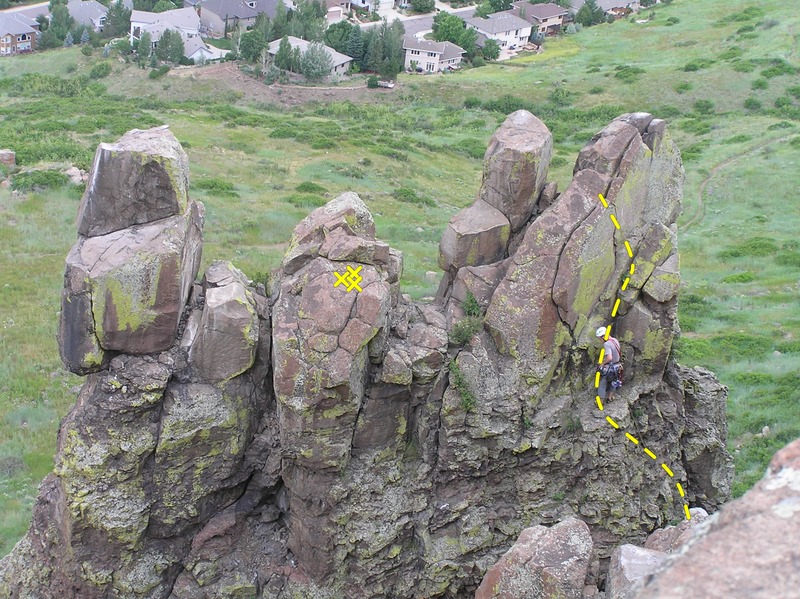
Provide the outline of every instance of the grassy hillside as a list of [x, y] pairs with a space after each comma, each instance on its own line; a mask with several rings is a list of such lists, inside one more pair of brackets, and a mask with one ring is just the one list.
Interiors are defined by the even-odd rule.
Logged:
[[[81, 56], [77, 48], [0, 60], [0, 146], [16, 149], [21, 166], [89, 166], [97, 142], [113, 140], [128, 129], [167, 123], [186, 147], [191, 162], [193, 195], [207, 204], [205, 260], [231, 259], [252, 277], [262, 279], [277, 265], [293, 225], [313, 208], [347, 189], [359, 192], [375, 215], [379, 236], [405, 252], [404, 290], [419, 298], [435, 291], [424, 273], [436, 270], [437, 243], [448, 217], [472, 201], [480, 181], [481, 158], [489, 137], [508, 112], [521, 107], [533, 110], [555, 133], [556, 153], [551, 177], [565, 187], [578, 149], [599, 129], [620, 112], [647, 110], [667, 120], [683, 151], [687, 178], [679, 235], [684, 280], [679, 311], [684, 334], [676, 351], [682, 363], [711, 367], [730, 388], [730, 446], [736, 452], [736, 495], [756, 482], [774, 450], [800, 434], [800, 248], [797, 239], [800, 205], [793, 195], [800, 182], [800, 60], [797, 51], [800, 16], [783, 0], [676, 0], [669, 6], [657, 6], [652, 20], [598, 26], [547, 43], [546, 53], [446, 76], [403, 76], [393, 94], [381, 94], [368, 104], [338, 102], [290, 108], [255, 102], [225, 83], [171, 75], [151, 81], [144, 70], [112, 60], [112, 75], [97, 81], [82, 79], [99, 59]], [[55, 341], [64, 258], [75, 237], [74, 222], [81, 189], [57, 187], [19, 197], [0, 189], [0, 514], [0, 555], [8, 552], [27, 526], [38, 483], [51, 468], [58, 422], [72, 404], [80, 379], [62, 371]]]

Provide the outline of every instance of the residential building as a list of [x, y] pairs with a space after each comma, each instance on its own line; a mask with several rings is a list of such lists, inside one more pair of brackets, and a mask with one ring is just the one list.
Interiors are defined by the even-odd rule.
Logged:
[[222, 55], [227, 53], [227, 51], [220, 51], [207, 45], [198, 35], [184, 42], [184, 54], [186, 58], [194, 60], [196, 64], [204, 63], [216, 59], [221, 58]]
[[403, 48], [405, 52], [404, 66], [405, 70], [413, 70], [417, 67], [429, 72], [439, 72], [448, 68], [457, 67], [462, 61], [462, 55], [466, 52], [462, 48], [450, 42], [438, 42], [415, 38], [417, 37], [408, 35], [403, 38]]
[[245, 28], [254, 24], [259, 14], [264, 13], [271, 19], [275, 17], [278, 5], [282, 2], [287, 10], [295, 10], [295, 4], [290, 0], [184, 0], [184, 8], [194, 7], [201, 21], [201, 32], [205, 35], [212, 37], [222, 37], [226, 30], [231, 31], [237, 27]]
[[328, 26], [346, 19], [351, 9], [350, 2], [349, 0], [326, 0], [327, 11], [327, 15], [326, 17]]
[[67, 7], [69, 13], [77, 24], [93, 29], [95, 31], [101, 31], [106, 22], [107, 18], [108, 7], [101, 4], [95, 0], [69, 0]]
[[485, 19], [478, 17], [464, 19], [467, 25], [479, 33], [478, 45], [482, 45], [485, 39], [494, 39], [502, 49], [507, 48], [512, 49], [527, 43], [530, 37], [532, 28], [530, 23], [509, 11], [502, 11], [491, 15]]
[[185, 44], [189, 39], [200, 36], [200, 20], [194, 8], [184, 8], [155, 13], [145, 11], [133, 10], [131, 16], [130, 43], [140, 39], [142, 32], [148, 31], [155, 46], [165, 30], [169, 29], [179, 32]]
[[[638, 0], [596, 0], [596, 4], [608, 14], [618, 14], [620, 11], [614, 9], [629, 9], [633, 12], [639, 11], [640, 5]], [[582, 7], [586, 0], [571, 0], [570, 4], [573, 12], [577, 12]]]
[[[323, 46], [331, 58], [332, 64], [332, 74], [343, 74], [347, 73], [353, 60], [352, 57], [342, 54], [327, 46]], [[288, 40], [292, 48], [299, 48], [302, 53], [306, 52], [311, 42], [292, 36], [288, 36]], [[269, 44], [268, 51], [273, 58], [277, 54], [281, 40], [275, 40]]]
[[37, 21], [28, 17], [14, 13], [0, 13], [0, 56], [4, 56], [30, 52], [35, 51], [39, 29], [39, 25]]
[[512, 4], [511, 13], [525, 20], [531, 24], [532, 28], [532, 33], [538, 33], [546, 35], [554, 35], [560, 31], [565, 18], [570, 14], [568, 10], [554, 3], [532, 4], [526, 0], [520, 0]]

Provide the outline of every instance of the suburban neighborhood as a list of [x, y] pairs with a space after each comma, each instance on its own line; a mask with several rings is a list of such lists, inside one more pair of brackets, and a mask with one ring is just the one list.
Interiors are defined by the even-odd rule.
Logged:
[[[355, 72], [374, 72], [382, 79], [393, 79], [397, 72], [434, 73], [456, 70], [465, 62], [478, 66], [482, 60], [505, 60], [524, 50], [541, 51], [547, 37], [564, 33], [566, 27], [587, 14], [594, 20], [586, 25], [624, 17], [641, 8], [638, 2], [623, 0], [573, 0], [568, 4], [522, 0], [480, 4], [459, 9], [431, 0], [425, 13], [410, 12], [410, 5], [400, 0], [298, 0], [184, 0], [181, 7], [167, 0], [137, 2], [136, 7], [152, 6], [151, 10], [134, 9], [133, 0], [114, 0], [107, 6], [95, 0], [54, 0], [50, 3], [13, 8], [0, 12], [0, 56], [9, 56], [80, 43], [119, 48], [121, 54], [132, 51], [138, 64], [154, 68], [162, 63], [188, 65], [235, 59], [260, 63], [264, 70], [270, 65], [282, 72], [307, 76], [310, 48], [321, 66], [313, 72], [339, 78]], [[378, 37], [382, 46], [403, 47], [375, 57], [373, 38]], [[389, 22], [392, 36], [399, 41], [388, 44]], [[157, 49], [164, 39], [171, 49]], [[282, 45], [289, 54], [287, 59], [279, 51]], [[506, 10], [490, 11], [498, 5]]]

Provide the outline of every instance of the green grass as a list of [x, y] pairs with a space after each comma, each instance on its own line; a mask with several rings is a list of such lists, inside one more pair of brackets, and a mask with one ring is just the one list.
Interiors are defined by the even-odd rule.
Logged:
[[[97, 143], [116, 139], [128, 129], [168, 124], [189, 153], [193, 196], [206, 204], [204, 261], [230, 259], [251, 276], [263, 279], [279, 262], [294, 225], [318, 204], [349, 190], [359, 193], [374, 214], [378, 236], [404, 252], [403, 290], [418, 298], [434, 295], [436, 287], [425, 280], [425, 271], [436, 270], [438, 245], [444, 225], [457, 210], [473, 201], [480, 182], [482, 157], [488, 140], [510, 110], [531, 108], [554, 133], [554, 158], [549, 177], [563, 189], [570, 180], [577, 151], [618, 113], [645, 110], [667, 120], [685, 158], [684, 210], [678, 222], [683, 286], [678, 307], [683, 334], [674, 351], [683, 363], [714, 368], [729, 389], [730, 450], [737, 449], [735, 492], [740, 495], [763, 471], [771, 454], [791, 437], [800, 435], [796, 374], [800, 369], [800, 251], [796, 239], [800, 216], [795, 198], [800, 182], [800, 88], [797, 84], [799, 15], [786, 0], [676, 0], [669, 6], [659, 5], [655, 19], [642, 24], [624, 21], [588, 28], [575, 35], [548, 40], [546, 52], [442, 77], [401, 76], [395, 92], [360, 106], [345, 101], [286, 108], [249, 102], [224, 82], [166, 75], [154, 81], [142, 70], [111, 57], [112, 72], [98, 81], [88, 78], [101, 56], [83, 57], [77, 47], [0, 60], [0, 141], [16, 150], [21, 166], [60, 169], [72, 164], [88, 169]], [[0, 553], [6, 553], [25, 530], [38, 483], [51, 467], [58, 422], [74, 401], [79, 378], [62, 371], [55, 341], [64, 259], [75, 238], [74, 222], [81, 190], [68, 185], [17, 197], [0, 189], [0, 512], [3, 516]], [[771, 435], [754, 437], [767, 425]]]

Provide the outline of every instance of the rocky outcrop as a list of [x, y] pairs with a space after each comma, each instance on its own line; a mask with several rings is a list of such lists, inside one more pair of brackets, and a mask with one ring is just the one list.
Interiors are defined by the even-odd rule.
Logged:
[[185, 302], [199, 266], [202, 245], [203, 205], [188, 200], [188, 159], [174, 136], [166, 129], [130, 132], [114, 144], [101, 144], [96, 155], [90, 181], [81, 203], [78, 220], [79, 238], [67, 258], [59, 335], [61, 355], [66, 367], [78, 375], [100, 370], [116, 352], [142, 355], [166, 350], [173, 344]]
[[586, 582], [594, 583], [594, 559], [592, 539], [588, 527], [580, 520], [569, 518], [549, 528], [538, 526], [525, 529], [512, 547], [487, 573], [475, 594], [475, 599], [514, 599], [522, 597], [530, 599], [547, 599], [555, 597], [567, 599], [583, 599]]
[[[544, 562], [574, 546], [594, 552], [603, 571], [616, 544], [644, 542], [648, 532], [683, 514], [683, 502], [714, 509], [728, 496], [731, 472], [725, 445], [725, 390], [708, 371], [681, 368], [669, 358], [676, 325], [678, 256], [675, 224], [683, 175], [679, 154], [663, 125], [645, 114], [623, 115], [596, 136], [579, 156], [574, 181], [561, 193], [545, 181], [552, 141], [542, 122], [524, 111], [512, 114], [491, 140], [477, 201], [448, 224], [441, 247], [445, 275], [436, 304], [418, 304], [400, 293], [402, 255], [377, 239], [370, 210], [355, 193], [342, 194], [297, 224], [268, 297], [230, 263], [213, 263], [197, 283], [203, 208], [189, 198], [184, 153], [167, 129], [134, 132], [99, 150], [81, 210], [79, 240], [67, 259], [60, 336], [64, 364], [88, 377], [76, 404], [61, 426], [56, 470], [43, 483], [30, 532], [0, 565], [0, 597], [294, 598], [465, 597], [476, 591], [489, 568], [521, 538], [504, 563], [528, 563], [522, 579], [501, 567], [489, 587], [573, 588], [600, 580], [593, 556], [563, 568]], [[621, 278], [631, 265], [623, 241], [628, 240], [636, 257], [636, 272], [623, 294], [614, 333], [623, 340], [627, 384], [602, 415], [594, 404], [595, 327], [607, 322]], [[684, 485], [684, 499], [652, 462], [605, 422], [604, 414], [638, 435]], [[598, 192], [608, 198], [623, 228], [617, 232], [597, 199]], [[544, 560], [524, 555], [545, 539]]]
[[762, 480], [742, 497], [732, 502], [707, 519], [673, 557], [647, 582], [636, 596], [641, 599], [670, 599], [691, 595], [713, 599], [765, 599], [775, 597], [793, 598], [800, 596], [800, 573], [793, 557], [796, 553], [796, 539], [800, 537], [800, 440], [795, 440], [774, 455]]
[[13, 167], [16, 165], [16, 156], [15, 152], [9, 149], [0, 149], [0, 163], [6, 166]]

